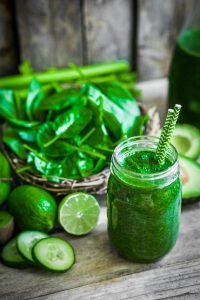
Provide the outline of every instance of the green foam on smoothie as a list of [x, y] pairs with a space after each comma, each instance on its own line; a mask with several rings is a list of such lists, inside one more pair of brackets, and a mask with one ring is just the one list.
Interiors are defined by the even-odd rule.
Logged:
[[164, 162], [161, 164], [159, 164], [156, 158], [155, 153], [154, 151], [142, 151], [140, 150], [130, 154], [129, 156], [125, 157], [122, 163], [125, 168], [131, 171], [142, 174], [148, 174], [161, 172], [167, 170], [171, 165], [172, 167], [172, 163], [166, 156]]

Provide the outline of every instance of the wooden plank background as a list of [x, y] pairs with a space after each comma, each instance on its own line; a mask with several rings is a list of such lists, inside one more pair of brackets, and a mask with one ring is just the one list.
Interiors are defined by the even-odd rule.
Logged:
[[138, 0], [138, 33], [137, 56], [137, 62], [139, 77], [140, 80], [145, 80], [162, 77], [167, 75], [173, 49], [178, 34], [182, 27], [191, 5], [192, 1], [178, 0], [169, 0], [165, 1], [155, 0]]
[[9, 74], [16, 72], [18, 60], [17, 59], [17, 46], [15, 43], [15, 37], [14, 26], [15, 26], [12, 13], [13, 9], [11, 1], [5, 0], [0, 0], [0, 75]]
[[132, 51], [131, 50], [131, 41], [134, 27], [133, 29], [132, 19], [134, 15], [132, 0], [111, 0], [107, 1], [89, 0], [85, 0], [83, 13], [84, 19], [84, 27], [86, 46], [87, 51], [86, 56], [86, 60], [88, 63], [92, 63], [104, 61], [108, 60], [123, 59], [131, 60]]
[[42, 0], [0, 0], [0, 75], [16, 72], [18, 62], [27, 59], [31, 61], [34, 69], [38, 71], [53, 66], [63, 67], [72, 62], [79, 64], [91, 63], [124, 58], [129, 60], [133, 66], [137, 66], [138, 75], [140, 80], [145, 80], [163, 77], [167, 75], [171, 54], [178, 34], [191, 6], [191, 1], [185, 0], [171, 0], [165, 1], [153, 0]]
[[34, 70], [40, 70], [52, 66], [65, 67], [70, 61], [78, 64], [82, 64], [82, 43], [81, 20], [80, 0], [42, 0], [38, 1], [26, 0], [16, 0], [17, 14], [17, 21], [19, 33], [20, 55], [21, 60], [27, 59], [30, 60], [33, 66]]

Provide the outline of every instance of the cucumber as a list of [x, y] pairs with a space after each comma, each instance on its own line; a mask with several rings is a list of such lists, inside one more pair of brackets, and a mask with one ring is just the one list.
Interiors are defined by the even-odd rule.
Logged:
[[31, 263], [35, 263], [34, 262], [32, 255], [32, 249], [35, 244], [40, 240], [44, 238], [47, 238], [48, 236], [47, 234], [39, 231], [24, 231], [17, 236], [17, 247], [19, 251], [20, 254], [27, 260]]
[[1, 258], [4, 264], [10, 267], [19, 268], [24, 268], [28, 266], [27, 262], [24, 259], [19, 253], [19, 252], [16, 245], [16, 237], [15, 237], [6, 244], [3, 248], [1, 254]]
[[14, 227], [14, 221], [13, 216], [8, 213], [9, 212], [4, 211], [0, 211], [0, 245], [2, 245], [6, 243], [9, 240], [12, 235]]
[[37, 242], [33, 248], [32, 254], [35, 261], [42, 267], [51, 271], [58, 272], [64, 272], [71, 268], [75, 261], [75, 256], [73, 248], [68, 242], [60, 238], [54, 237], [48, 237]]

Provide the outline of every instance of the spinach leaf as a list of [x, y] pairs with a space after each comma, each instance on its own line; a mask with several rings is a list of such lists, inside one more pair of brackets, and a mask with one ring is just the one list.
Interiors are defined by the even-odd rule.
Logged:
[[7, 127], [3, 132], [3, 142], [16, 154], [19, 158], [24, 159], [26, 158], [28, 153], [27, 152], [23, 145], [23, 143], [22, 141], [16, 132], [12, 127]]
[[29, 162], [33, 162], [35, 167], [38, 172], [44, 175], [45, 175], [46, 178], [54, 182], [60, 182], [63, 173], [63, 169], [62, 162], [52, 161], [48, 159], [48, 161], [46, 161], [46, 158], [43, 159], [43, 154], [40, 153], [39, 157], [38, 155], [37, 157], [36, 153], [30, 152], [29, 158]]
[[36, 121], [30, 122], [28, 121], [15, 118], [8, 118], [8, 121], [13, 124], [20, 127], [27, 128], [32, 128], [37, 126], [41, 123]]
[[67, 89], [62, 91], [58, 93], [56, 93], [51, 96], [47, 98], [44, 98], [40, 105], [40, 110], [52, 110], [59, 111], [65, 109], [78, 103], [81, 99], [82, 94], [81, 93], [79, 89], [75, 88], [69, 88]]
[[79, 153], [83, 153], [87, 154], [92, 157], [96, 158], [100, 158], [106, 160], [106, 156], [100, 152], [95, 149], [95, 148], [88, 145], [82, 145], [82, 146], [78, 148], [77, 146], [77, 151], [78, 149]]
[[51, 140], [54, 139], [55, 135], [54, 127], [54, 123], [50, 122], [49, 122], [41, 125], [38, 131], [37, 136], [37, 143], [41, 150], [47, 155], [51, 157], [62, 157], [70, 154], [74, 152], [75, 150], [67, 146], [64, 141], [60, 141], [58, 140], [56, 141], [52, 144], [48, 146], [45, 145]]
[[4, 89], [0, 89], [0, 115], [6, 119], [13, 118], [17, 118], [17, 109], [14, 97], [14, 94], [12, 90]]
[[60, 138], [66, 138], [68, 139], [73, 137], [81, 132], [90, 121], [92, 117], [92, 114], [90, 110], [86, 108], [81, 106], [82, 107], [75, 106], [75, 107], [61, 114], [57, 117], [56, 118], [53, 124], [55, 135], [52, 139], [51, 139], [44, 145], [45, 147], [49, 146], [55, 142]]
[[101, 159], [99, 159], [96, 163], [96, 164], [93, 170], [93, 174], [96, 174], [102, 170], [105, 165], [105, 160]]
[[34, 115], [38, 109], [43, 96], [41, 87], [39, 83], [36, 79], [32, 79], [31, 83], [30, 84], [28, 93], [25, 105], [26, 109], [26, 112], [29, 120], [31, 121], [34, 119]]
[[78, 158], [79, 158], [77, 153], [73, 153], [63, 161], [63, 176], [64, 178], [75, 179], [80, 179], [81, 177], [80, 173], [78, 169], [77, 164]]
[[79, 158], [76, 163], [77, 163], [77, 166], [80, 173], [83, 178], [89, 176], [93, 174], [94, 166], [94, 160], [92, 158], [86, 157], [85, 159], [83, 158]]
[[[111, 142], [112, 145], [112, 141], [103, 122], [103, 97], [99, 97], [96, 101], [96, 103], [92, 102], [94, 101], [89, 101], [88, 103], [88, 107], [92, 112], [93, 113], [92, 124], [91, 126], [94, 126], [92, 132], [89, 129], [86, 133], [84, 132], [86, 138], [88, 139], [85, 138], [86, 143], [92, 146], [96, 146], [96, 145], [105, 143], [107, 144]], [[81, 138], [84, 140], [84, 137]], [[89, 136], [86, 135], [89, 134]]]
[[16, 131], [20, 137], [23, 141], [32, 143], [36, 141], [36, 137], [38, 129], [39, 128], [30, 128], [32, 129], [27, 128], [26, 130], [23, 128], [16, 128]]
[[105, 124], [108, 129], [113, 135], [118, 140], [124, 132], [127, 136], [131, 136], [131, 132], [135, 124], [137, 116], [140, 116], [140, 111], [136, 101], [128, 91], [122, 87], [119, 83], [115, 82], [108, 82], [110, 83], [96, 84], [87, 84], [87, 94], [95, 104], [100, 96], [104, 98], [103, 105], [104, 114], [103, 116]]

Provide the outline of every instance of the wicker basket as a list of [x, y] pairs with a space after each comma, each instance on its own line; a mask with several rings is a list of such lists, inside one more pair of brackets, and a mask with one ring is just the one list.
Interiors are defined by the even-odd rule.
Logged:
[[[25, 161], [19, 159], [15, 154], [10, 151], [1, 143], [1, 147], [3, 152], [9, 161], [12, 168], [21, 183], [26, 183], [41, 187], [53, 193], [58, 196], [61, 195], [76, 191], [82, 191], [89, 192], [93, 194], [97, 194], [100, 195], [105, 193], [106, 191], [107, 182], [109, 174], [109, 167], [96, 174], [86, 178], [79, 180], [65, 179], [58, 183], [52, 182], [38, 174], [39, 175], [34, 175], [28, 172], [16, 173], [16, 170], [24, 166], [25, 165]], [[141, 104], [140, 106], [142, 114], [148, 113], [150, 117], [150, 120], [147, 125], [145, 131], [145, 135], [153, 135], [157, 132], [160, 127], [159, 115], [155, 107], [150, 109], [147, 111]]]

